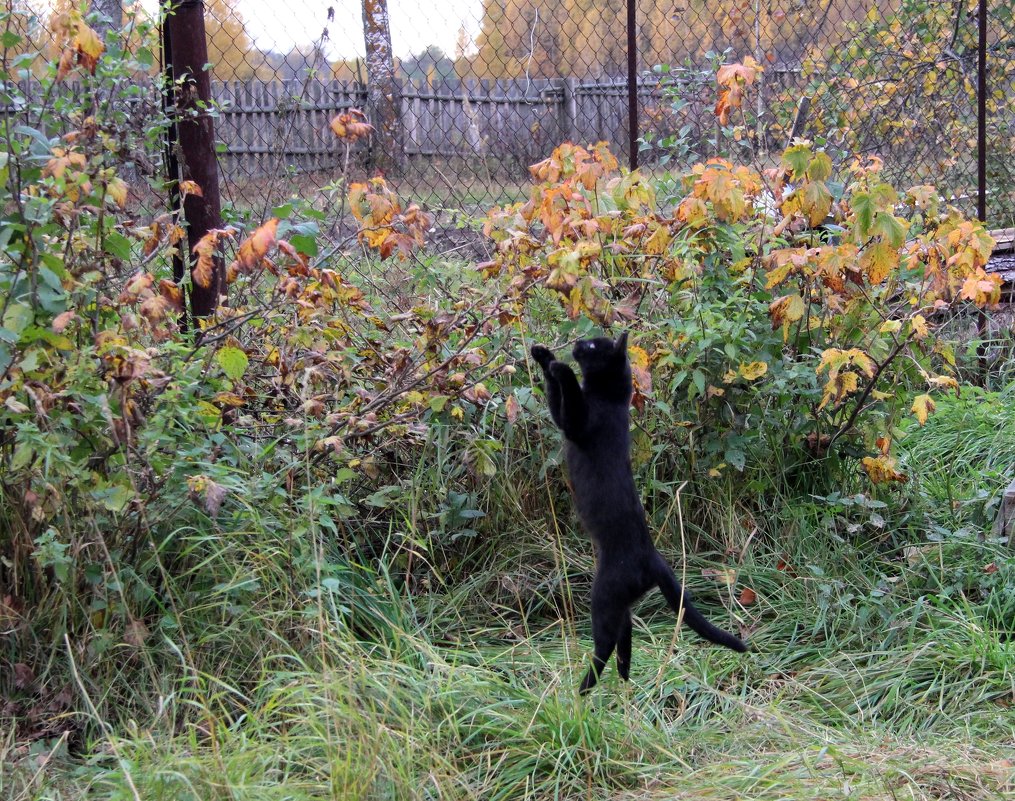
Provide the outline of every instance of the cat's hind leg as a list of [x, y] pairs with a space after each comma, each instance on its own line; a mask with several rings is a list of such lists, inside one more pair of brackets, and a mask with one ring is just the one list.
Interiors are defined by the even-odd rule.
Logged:
[[[597, 683], [623, 632], [625, 621], [630, 619], [628, 607], [619, 602], [604, 590], [601, 584], [597, 583], [593, 588], [592, 601], [592, 620], [594, 647], [592, 665], [586, 674], [580, 686], [580, 693], [585, 694]], [[629, 664], [630, 653], [628, 648], [627, 659]]]
[[630, 611], [628, 610], [623, 621], [616, 648], [616, 657], [618, 672], [622, 679], [629, 680], [632, 644], [632, 621]]

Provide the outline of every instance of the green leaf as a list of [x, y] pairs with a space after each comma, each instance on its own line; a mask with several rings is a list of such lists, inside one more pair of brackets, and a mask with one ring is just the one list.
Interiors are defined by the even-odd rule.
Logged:
[[873, 232], [881, 234], [884, 238], [892, 247], [897, 248], [901, 247], [905, 241], [907, 232], [900, 220], [890, 213], [886, 212], [879, 212], [876, 216], [873, 227]]
[[828, 154], [823, 151], [818, 151], [812, 158], [809, 166], [807, 170], [807, 177], [813, 181], [824, 181], [832, 174], [832, 163]]
[[695, 369], [692, 374], [692, 379], [699, 395], [705, 395], [705, 389], [706, 381], [704, 373], [700, 370]]
[[287, 238], [289, 242], [299, 253], [309, 257], [313, 257], [319, 255], [319, 250], [316, 236], [301, 234], [294, 234]]
[[745, 468], [746, 462], [746, 455], [742, 450], [736, 449], [725, 450], [724, 461], [733, 467], [738, 471], [742, 473]]
[[110, 487], [94, 490], [92, 494], [98, 500], [102, 503], [103, 507], [112, 512], [122, 512], [134, 498], [134, 491], [130, 486], [122, 485], [115, 485]]
[[106, 233], [104, 240], [105, 250], [112, 255], [124, 261], [130, 260], [132, 253], [132, 248], [131, 241], [126, 237], [115, 231], [110, 231]]
[[809, 164], [811, 160], [811, 149], [809, 145], [801, 144], [797, 144], [792, 146], [785, 151], [782, 157], [782, 165], [786, 168], [790, 169], [793, 178], [798, 178], [806, 173]]
[[875, 205], [870, 195], [863, 193], [855, 193], [849, 201], [853, 211], [856, 216], [856, 221], [855, 230], [859, 240], [867, 240], [873, 222], [875, 210]]
[[429, 405], [432, 411], [439, 413], [443, 411], [447, 404], [449, 399], [448, 396], [438, 395], [431, 398], [429, 402]]
[[226, 346], [217, 351], [215, 356], [216, 360], [228, 378], [235, 382], [240, 380], [243, 376], [248, 366], [249, 360], [246, 354], [242, 349], [232, 346]]
[[[21, 333], [33, 323], [34, 319], [34, 314], [32, 309], [27, 305], [20, 303], [12, 303], [4, 314], [2, 322], [2, 328], [15, 335], [13, 339], [8, 340], [12, 342], [17, 341]], [[3, 335], [3, 339], [8, 339], [8, 335]]]

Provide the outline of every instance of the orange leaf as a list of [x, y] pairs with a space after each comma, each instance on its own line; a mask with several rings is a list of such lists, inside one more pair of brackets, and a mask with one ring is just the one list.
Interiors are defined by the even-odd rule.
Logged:
[[757, 598], [755, 591], [746, 587], [742, 589], [738, 600], [741, 605], [746, 606], [753, 604]]
[[159, 283], [159, 290], [161, 295], [166, 301], [170, 308], [178, 313], [183, 311], [183, 292], [181, 288], [171, 280], [165, 279], [161, 279]]
[[279, 223], [278, 218], [272, 218], [255, 230], [253, 234], [241, 243], [237, 256], [237, 260], [244, 271], [252, 270], [267, 254], [276, 241], [276, 233]]
[[375, 128], [366, 121], [365, 113], [357, 109], [351, 108], [346, 111], [335, 116], [330, 122], [330, 128], [337, 137], [350, 143], [354, 142], [369, 135]]
[[197, 262], [192, 268], [192, 277], [195, 283], [204, 288], [210, 288], [214, 282], [215, 272], [215, 262], [219, 239], [226, 237], [231, 237], [234, 233], [233, 229], [227, 228], [225, 229], [211, 229], [193, 246], [193, 251], [197, 256]]

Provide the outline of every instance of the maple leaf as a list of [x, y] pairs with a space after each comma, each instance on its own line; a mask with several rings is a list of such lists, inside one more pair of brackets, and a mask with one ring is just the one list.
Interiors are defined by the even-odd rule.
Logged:
[[91, 74], [95, 73], [99, 59], [105, 50], [105, 46], [100, 36], [82, 20], [80, 12], [74, 9], [53, 21], [54, 32], [65, 37], [65, 44], [58, 63], [57, 80], [65, 78], [76, 65], [82, 67]]
[[192, 269], [191, 275], [195, 283], [204, 288], [210, 288], [214, 282], [215, 272], [215, 260], [220, 239], [233, 236], [235, 232], [231, 227], [224, 229], [211, 229], [193, 246], [193, 253], [197, 256], [197, 260]]
[[170, 308], [178, 313], [183, 312], [183, 291], [177, 284], [170, 280], [166, 279], [161, 279], [159, 283], [159, 292]]
[[921, 394], [915, 398], [911, 408], [912, 413], [913, 413], [922, 427], [925, 424], [929, 414], [936, 410], [936, 405], [930, 395], [926, 394]]
[[53, 156], [46, 164], [43, 168], [42, 175], [46, 177], [62, 178], [66, 170], [71, 167], [75, 171], [79, 171], [83, 169], [87, 163], [87, 159], [83, 154], [73, 151], [68, 151], [62, 148], [57, 147], [52, 149]]
[[894, 460], [886, 456], [877, 457], [864, 457], [861, 461], [862, 466], [872, 483], [879, 484], [893, 482], [907, 482], [907, 477], [896, 470]]
[[784, 339], [788, 337], [788, 329], [792, 323], [801, 319], [806, 311], [806, 304], [799, 293], [793, 293], [772, 301], [769, 306], [769, 313], [773, 329], [782, 326]]
[[858, 390], [858, 375], [853, 372], [843, 372], [831, 377], [825, 386], [823, 396], [818, 408], [821, 409], [830, 403], [834, 407], [838, 405], [850, 394]]
[[78, 64], [88, 70], [91, 75], [95, 73], [99, 58], [105, 50], [105, 46], [97, 32], [82, 22], [79, 22], [73, 44], [76, 49]]
[[819, 226], [828, 216], [832, 203], [832, 197], [826, 185], [821, 181], [808, 181], [800, 190], [800, 209], [807, 217], [811, 227]]
[[182, 196], [192, 195], [199, 197], [203, 197], [203, 191], [199, 184], [192, 180], [182, 180], [179, 184], [179, 190]]
[[873, 286], [879, 285], [899, 266], [900, 256], [897, 248], [885, 242], [877, 242], [867, 247], [861, 255], [860, 261], [861, 267], [869, 283]]
[[926, 377], [929, 384], [934, 387], [945, 389], [954, 389], [958, 397], [960, 394], [960, 388], [957, 380], [950, 376], [928, 376]]
[[166, 316], [170, 308], [170, 304], [164, 296], [160, 295], [153, 295], [143, 301], [139, 308], [140, 313], [153, 325], [160, 323]]
[[122, 209], [126, 207], [128, 196], [128, 186], [120, 177], [115, 177], [106, 185], [106, 191], [110, 199], [118, 206]]
[[739, 374], [748, 381], [753, 381], [765, 375], [768, 370], [768, 364], [763, 361], [757, 361], [750, 363], [741, 363], [739, 366]]
[[684, 199], [678, 206], [676, 214], [677, 219], [691, 227], [700, 227], [706, 224], [708, 212], [707, 206], [704, 200], [698, 197], [690, 196]]

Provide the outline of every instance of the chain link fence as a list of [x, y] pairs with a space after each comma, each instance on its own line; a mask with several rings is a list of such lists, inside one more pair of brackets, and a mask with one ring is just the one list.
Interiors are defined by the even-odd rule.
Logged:
[[[571, 0], [550, 4], [532, 0], [456, 0], [427, 6], [406, 0], [345, 0], [335, 3], [293, 0], [282, 13], [264, 0], [206, 0], [206, 13], [225, 183], [238, 196], [265, 197], [264, 187], [282, 176], [278, 189], [327, 188], [340, 177], [382, 174], [403, 193], [432, 207], [478, 208], [520, 196], [527, 182], [526, 167], [562, 141], [608, 141], [619, 156], [629, 159], [630, 125], [636, 125], [649, 167], [670, 150], [698, 159], [728, 149], [713, 115], [715, 66], [752, 57], [765, 68], [751, 101], [762, 143], [777, 152], [794, 132], [822, 140], [843, 154], [881, 155], [891, 178], [900, 184], [934, 183], [968, 211], [975, 211], [976, 177], [977, 19], [975, 5], [907, 0], [881, 5], [868, 0], [742, 0], [705, 3], [701, 0], [638, 0], [633, 40], [638, 61], [639, 118], [630, 121], [627, 104], [628, 37], [625, 0]], [[988, 47], [988, 220], [998, 226], [1014, 225], [1015, 25], [1009, 0], [990, 0]], [[366, 109], [372, 120], [392, 120], [346, 159], [343, 147], [327, 129], [330, 117], [349, 108]], [[372, 93], [372, 74], [389, 83]]]
[[[427, 5], [410, 0], [292, 0], [283, 7], [268, 0], [204, 0], [224, 195], [237, 206], [260, 210], [296, 194], [326, 203], [344, 181], [382, 174], [400, 193], [434, 209], [478, 210], [523, 196], [529, 181], [526, 168], [562, 141], [607, 141], [622, 160], [629, 161], [631, 138], [641, 139], [640, 161], [651, 171], [674, 159], [690, 161], [729, 152], [738, 146], [715, 121], [715, 69], [722, 63], [752, 58], [765, 68], [749, 99], [750, 120], [765, 157], [773, 161], [794, 133], [819, 140], [840, 157], [879, 155], [896, 185], [933, 183], [969, 214], [977, 211], [977, 3], [930, 0], [710, 0], [636, 0], [636, 27], [628, 35], [626, 0], [447, 0]], [[1015, 227], [1015, 6], [1008, 0], [987, 0], [987, 221], [994, 228]], [[47, 22], [55, 8], [43, 0], [10, 0], [10, 16], [26, 44], [48, 59]], [[329, 131], [329, 119], [351, 108], [364, 109], [378, 130], [349, 149]], [[634, 120], [628, 112], [628, 52], [632, 45], [636, 56], [638, 112]], [[115, 14], [116, 0], [100, 0], [104, 12]]]

